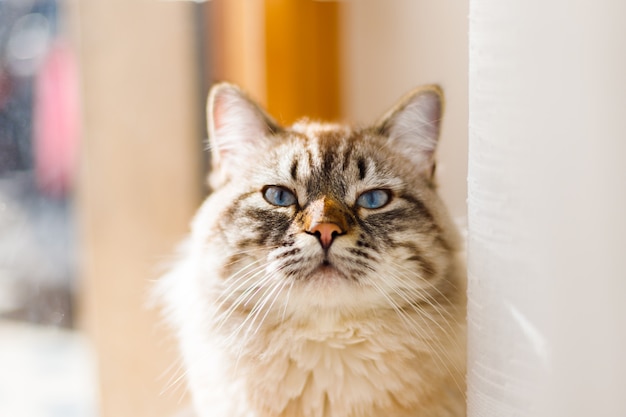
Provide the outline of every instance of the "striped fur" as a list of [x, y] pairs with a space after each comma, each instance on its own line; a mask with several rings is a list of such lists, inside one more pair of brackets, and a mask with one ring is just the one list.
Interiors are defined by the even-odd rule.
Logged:
[[[441, 94], [437, 87], [425, 87], [408, 95], [373, 127], [357, 128], [303, 121], [283, 129], [235, 87], [224, 83], [213, 88], [209, 101], [209, 122], [214, 170], [210, 179], [214, 191], [200, 209], [193, 223], [191, 236], [178, 264], [160, 281], [158, 289], [168, 317], [179, 337], [186, 376], [199, 417], [371, 417], [464, 416], [465, 318], [464, 272], [459, 257], [459, 239], [433, 184], [434, 157], [441, 112]], [[269, 186], [279, 186], [295, 195], [296, 203], [284, 207], [271, 204], [262, 193]], [[386, 205], [371, 210], [358, 205], [358, 199], [365, 191], [383, 189], [391, 198]], [[334, 234], [330, 248], [324, 248], [310, 226], [317, 221], [333, 222], [342, 233]]]

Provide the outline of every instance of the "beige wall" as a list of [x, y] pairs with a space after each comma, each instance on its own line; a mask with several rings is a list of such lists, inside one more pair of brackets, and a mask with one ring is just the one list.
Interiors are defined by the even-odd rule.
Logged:
[[438, 177], [442, 193], [455, 217], [464, 217], [466, 210], [467, 129], [468, 108], [467, 103], [467, 59], [468, 3], [463, 1], [389, 0], [359, 0], [345, 2], [343, 52], [345, 61], [343, 65], [344, 113], [349, 120], [360, 123], [369, 123], [379, 116], [401, 96], [414, 87], [428, 83], [438, 83], [444, 88], [447, 101], [438, 161]]
[[72, 2], [76, 44], [79, 50], [82, 78], [84, 133], [82, 137], [81, 167], [77, 196], [81, 247], [80, 319], [95, 345], [98, 361], [102, 417], [163, 417], [173, 415], [185, 391], [182, 383], [169, 385], [180, 373], [175, 364], [175, 350], [155, 311], [146, 308], [151, 284], [159, 275], [159, 265], [170, 258], [173, 249], [186, 232], [189, 220], [200, 198], [201, 190], [200, 162], [201, 158], [198, 82], [194, 49], [192, 5], [178, 2], [93, 0]]

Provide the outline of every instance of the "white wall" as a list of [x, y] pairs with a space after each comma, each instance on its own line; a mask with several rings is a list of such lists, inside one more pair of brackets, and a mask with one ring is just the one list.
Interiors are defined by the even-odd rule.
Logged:
[[345, 29], [343, 37], [343, 58], [344, 113], [352, 122], [371, 123], [405, 93], [417, 86], [429, 83], [438, 83], [444, 88], [447, 100], [438, 159], [438, 175], [441, 191], [453, 214], [458, 217], [464, 217], [466, 210], [467, 128], [467, 22], [468, 4], [464, 1], [383, 0], [355, 0], [344, 3], [343, 25]]
[[626, 2], [615, 0], [580, 1], [472, 0], [470, 18], [470, 119], [469, 192], [469, 355], [468, 396], [470, 417], [545, 416], [626, 416], [626, 217], [626, 165], [623, 160], [626, 155]]

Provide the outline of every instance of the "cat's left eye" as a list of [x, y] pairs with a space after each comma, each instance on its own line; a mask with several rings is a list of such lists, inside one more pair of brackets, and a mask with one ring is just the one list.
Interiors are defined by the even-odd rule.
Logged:
[[287, 207], [296, 204], [297, 201], [296, 196], [292, 192], [285, 188], [280, 186], [266, 186], [263, 191], [263, 195], [266, 201], [273, 205], [283, 207]]
[[357, 205], [364, 208], [369, 209], [376, 209], [381, 208], [389, 202], [391, 198], [391, 192], [388, 190], [379, 189], [375, 189], [363, 193], [358, 197], [357, 201]]

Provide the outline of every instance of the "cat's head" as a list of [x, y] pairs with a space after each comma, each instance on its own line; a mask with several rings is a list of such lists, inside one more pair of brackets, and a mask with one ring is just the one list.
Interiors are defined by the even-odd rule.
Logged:
[[252, 308], [261, 304], [266, 308], [274, 306], [289, 313], [304, 305], [351, 310], [412, 303], [445, 291], [447, 277], [457, 245], [455, 232], [437, 195], [433, 178], [435, 165], [434, 156], [438, 140], [442, 110], [442, 92], [437, 86], [427, 86], [412, 91], [372, 126], [361, 128], [301, 121], [290, 127], [282, 127], [236, 87], [229, 84], [219, 84], [212, 89], [208, 104], [209, 133], [212, 163], [211, 185], [214, 191], [195, 220], [194, 233], [205, 252], [207, 272], [218, 275], [220, 298]]

